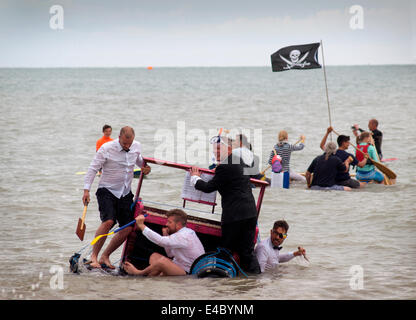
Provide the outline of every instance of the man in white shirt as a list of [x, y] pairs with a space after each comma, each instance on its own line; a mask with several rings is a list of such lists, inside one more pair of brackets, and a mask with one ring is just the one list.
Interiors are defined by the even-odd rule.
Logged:
[[162, 229], [163, 237], [144, 225], [145, 216], [141, 215], [136, 218], [137, 225], [147, 239], [164, 248], [168, 256], [173, 258], [172, 260], [156, 252], [151, 255], [149, 259], [149, 266], [143, 270], [139, 270], [128, 262], [124, 262], [124, 270], [129, 274], [133, 275], [156, 276], [160, 275], [169, 276], [176, 276], [188, 274], [193, 262], [200, 256], [205, 253], [204, 248], [194, 230], [190, 229], [186, 227], [187, 215], [183, 210], [178, 209], [174, 209], [167, 212], [167, 217], [166, 227]]
[[296, 256], [300, 256], [301, 255], [305, 256], [306, 252], [302, 247], [298, 247], [298, 251], [285, 253], [280, 253], [281, 246], [286, 238], [289, 227], [286, 221], [283, 220], [275, 221], [270, 237], [260, 242], [255, 249], [255, 252], [261, 268], [261, 272], [271, 269], [277, 266], [279, 263], [286, 262], [292, 259]]
[[[96, 236], [108, 233], [117, 221], [120, 227], [135, 219], [131, 208], [133, 201], [133, 195], [131, 191], [131, 184], [134, 174], [134, 165], [142, 167], [144, 163], [141, 153], [141, 144], [134, 140], [135, 134], [133, 128], [127, 126], [122, 128], [118, 139], [105, 143], [97, 152], [86, 174], [84, 184], [84, 193], [82, 199], [84, 205], [88, 204], [90, 200], [90, 196], [89, 192], [98, 171], [102, 168], [102, 172], [96, 194], [102, 223], [96, 231]], [[100, 260], [98, 260], [98, 255], [105, 241], [106, 237], [101, 238], [93, 247], [90, 266], [94, 268], [100, 268], [103, 264], [112, 269], [116, 268], [110, 263], [109, 255], [121, 245], [132, 230], [132, 226], [117, 232], [101, 256]], [[150, 167], [146, 165], [142, 169], [143, 174], [148, 174], [150, 171]]]

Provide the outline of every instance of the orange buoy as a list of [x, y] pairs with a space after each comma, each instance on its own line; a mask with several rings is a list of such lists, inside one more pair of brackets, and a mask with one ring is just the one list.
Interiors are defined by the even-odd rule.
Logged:
[[148, 66], [147, 68], [148, 70], [152, 70], [154, 68], [152, 66]]

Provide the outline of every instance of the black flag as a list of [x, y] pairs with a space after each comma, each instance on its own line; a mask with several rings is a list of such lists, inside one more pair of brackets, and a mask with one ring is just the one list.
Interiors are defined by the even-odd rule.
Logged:
[[311, 43], [313, 44], [298, 45], [290, 46], [282, 48], [276, 52], [271, 55], [272, 70], [273, 72], [290, 70], [293, 69], [307, 69], [322, 68], [318, 61], [318, 50], [321, 43]]

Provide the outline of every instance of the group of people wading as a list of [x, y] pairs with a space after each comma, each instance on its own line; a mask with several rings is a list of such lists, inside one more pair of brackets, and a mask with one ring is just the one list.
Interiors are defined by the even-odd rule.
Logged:
[[[240, 134], [233, 140], [219, 135], [211, 140], [215, 156], [215, 173], [212, 179], [206, 182], [200, 178], [200, 173], [198, 167], [192, 167], [190, 184], [196, 189], [208, 193], [215, 191], [220, 192], [222, 209], [221, 220], [221, 246], [238, 255], [241, 267], [247, 273], [258, 274], [296, 256], [305, 255], [306, 251], [300, 246], [296, 252], [280, 253], [281, 245], [286, 238], [289, 227], [286, 221], [280, 220], [275, 222], [270, 232], [270, 237], [256, 244], [257, 211], [249, 177], [261, 178], [264, 174], [246, 170], [252, 168], [255, 158], [245, 136]], [[101, 222], [96, 232], [96, 236], [107, 234], [116, 223], [121, 227], [133, 220], [133, 196], [131, 188], [135, 165], [141, 168], [143, 175], [150, 174], [151, 168], [143, 161], [141, 144], [136, 140], [133, 128], [126, 126], [121, 129], [118, 139], [110, 139], [112, 127], [107, 125], [103, 127], [104, 136], [97, 142], [96, 154], [86, 173], [82, 200], [85, 206], [90, 202], [90, 190], [97, 172], [101, 174], [96, 194]], [[356, 157], [348, 152], [349, 137], [341, 135], [337, 139], [338, 147], [332, 142], [326, 143], [326, 139], [333, 129], [329, 127], [321, 143], [324, 154], [315, 158], [308, 168], [304, 177], [290, 170], [290, 156], [292, 151], [303, 150], [305, 137], [301, 136], [298, 144], [288, 144], [288, 134], [284, 130], [279, 133], [278, 142], [274, 147], [269, 160], [270, 165], [274, 156], [279, 155], [283, 171], [289, 172], [292, 179], [305, 181], [311, 189], [347, 190], [361, 187], [363, 183], [351, 178], [348, 172], [350, 164], [358, 166], [357, 179], [365, 181], [372, 179], [378, 182], [382, 181], [382, 175], [375, 171], [370, 159], [376, 160], [377, 152], [381, 154], [381, 134], [375, 148], [372, 144], [372, 135], [367, 132], [358, 133], [359, 127], [353, 127], [358, 140]], [[167, 256], [155, 253], [150, 256], [148, 268], [139, 270], [127, 260], [122, 267], [130, 275], [187, 275], [194, 260], [205, 253], [204, 247], [193, 230], [186, 227], [187, 215], [181, 208], [167, 211], [167, 223], [161, 234], [156, 233], [145, 225], [145, 217], [141, 215], [135, 218], [137, 226], [146, 238], [165, 249]], [[99, 254], [107, 237], [103, 237], [95, 243], [89, 263], [92, 268], [116, 268], [111, 264], [110, 255], [122, 244], [133, 229], [132, 225], [115, 234], [99, 259]], [[374, 119], [369, 122], [369, 129], [377, 130]]]
[[[248, 167], [240, 157], [235, 154], [235, 142], [219, 135], [212, 144], [217, 161], [213, 178], [208, 182], [202, 181], [198, 167], [191, 167], [191, 183], [195, 188], [204, 192], [218, 191], [221, 195], [222, 212], [221, 217], [221, 246], [238, 255], [242, 270], [250, 274], [258, 274], [279, 262], [280, 245], [287, 236], [288, 226], [285, 221], [276, 222], [272, 229], [270, 238], [261, 242], [255, 250], [255, 234], [257, 222], [257, 211], [249, 176], [243, 171]], [[96, 232], [96, 236], [107, 234], [117, 221], [121, 228], [132, 220], [134, 215], [132, 210], [133, 198], [131, 187], [135, 165], [141, 167], [142, 173], [148, 175], [152, 169], [144, 162], [141, 152], [141, 144], [135, 140], [135, 133], [132, 127], [122, 127], [118, 139], [106, 142], [99, 147], [85, 177], [82, 201], [86, 206], [90, 201], [90, 190], [97, 172], [102, 171], [96, 193], [101, 222]], [[167, 221], [161, 235], [146, 227], [144, 215], [136, 216], [136, 225], [146, 238], [164, 248], [168, 256], [157, 253], [152, 254], [149, 259], [149, 266], [140, 271], [128, 261], [122, 266], [126, 272], [133, 275], [184, 275], [189, 273], [192, 262], [206, 251], [194, 231], [186, 227], [187, 215], [181, 208], [167, 211]], [[126, 239], [134, 227], [130, 226], [115, 234], [99, 259], [100, 251], [107, 237], [103, 237], [95, 243], [89, 264], [93, 268], [116, 268], [111, 264], [110, 256]], [[296, 256], [305, 255], [305, 249], [298, 247], [299, 250], [282, 255], [282, 262], [287, 261]]]
[[[381, 153], [382, 133], [377, 128], [379, 122], [375, 119], [371, 119], [368, 125], [370, 132], [359, 129], [357, 125], [353, 126], [353, 132], [356, 137], [357, 146], [355, 155], [347, 152], [350, 145], [350, 137], [345, 135], [338, 135], [337, 139], [338, 149], [335, 143], [331, 142], [326, 143], [327, 138], [330, 133], [334, 131], [332, 127], [328, 128], [326, 133], [321, 142], [320, 147], [325, 153], [317, 157], [312, 161], [305, 174], [307, 182], [309, 188], [316, 190], [343, 190], [347, 191], [364, 187], [367, 183], [371, 182], [382, 183], [385, 179], [384, 175], [377, 171], [372, 161], [381, 161]], [[356, 179], [352, 178], [349, 173], [350, 166], [357, 166]], [[360, 135], [357, 131], [361, 131]]]

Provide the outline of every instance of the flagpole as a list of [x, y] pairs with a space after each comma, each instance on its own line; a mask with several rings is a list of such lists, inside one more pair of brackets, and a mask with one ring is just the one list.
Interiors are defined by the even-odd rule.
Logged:
[[[321, 39], [320, 44], [321, 42], [322, 57], [323, 67], [325, 83], [326, 91], [327, 102], [328, 108], [329, 124], [332, 128], [332, 126], [331, 116], [329, 99], [328, 90], [327, 79], [326, 72], [324, 56], [324, 54], [323, 43]], [[332, 132], [330, 136], [331, 142], [332, 140]]]

